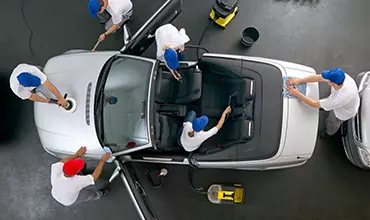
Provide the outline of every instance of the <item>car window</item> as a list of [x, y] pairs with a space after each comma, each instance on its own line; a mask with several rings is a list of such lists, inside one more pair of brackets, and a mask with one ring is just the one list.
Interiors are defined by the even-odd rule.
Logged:
[[147, 126], [145, 116], [145, 104], [147, 100], [147, 91], [148, 83], [153, 64], [148, 61], [137, 59], [124, 57], [120, 57], [113, 62], [109, 71], [104, 88], [104, 106], [103, 110], [104, 144], [111, 147], [113, 151], [123, 150], [130, 147], [141, 146], [146, 144], [150, 141], [148, 139]]

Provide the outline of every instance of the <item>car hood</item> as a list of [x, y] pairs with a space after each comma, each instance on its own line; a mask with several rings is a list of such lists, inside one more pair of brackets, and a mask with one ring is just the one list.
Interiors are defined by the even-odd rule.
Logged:
[[[56, 105], [35, 102], [34, 107], [35, 121], [42, 144], [46, 149], [63, 152], [72, 150], [72, 152], [82, 145], [86, 145], [90, 152], [101, 149], [96, 133], [94, 119], [94, 98], [96, 83], [102, 68], [108, 59], [118, 52], [101, 52], [95, 53], [90, 52], [86, 53], [72, 54], [58, 56], [49, 60], [45, 66], [44, 71], [51, 83], [55, 85], [62, 94], [68, 93], [68, 96], [76, 100], [77, 106], [76, 112], [68, 113], [64, 111]], [[45, 88], [39, 88], [46, 96], [53, 97], [49, 91]]]
[[[307, 159], [311, 156], [315, 148], [318, 128], [319, 118], [319, 109], [311, 107], [305, 104], [301, 101], [297, 99], [289, 98], [284, 98], [288, 105], [287, 111], [283, 111], [287, 118], [285, 126], [286, 137], [283, 151], [282, 156], [293, 156], [307, 157]], [[316, 73], [314, 69], [305, 67], [306, 68], [285, 68], [288, 77], [289, 76], [302, 78]], [[306, 95], [314, 100], [319, 100], [319, 88], [318, 83], [308, 83], [307, 86]]]

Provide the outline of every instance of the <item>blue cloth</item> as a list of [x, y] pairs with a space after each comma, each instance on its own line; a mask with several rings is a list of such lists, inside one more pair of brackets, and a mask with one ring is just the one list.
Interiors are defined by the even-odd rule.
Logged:
[[344, 82], [345, 76], [345, 75], [344, 71], [339, 68], [334, 68], [330, 70], [325, 70], [322, 72], [322, 76], [323, 78], [328, 80], [338, 85], [340, 85]]
[[173, 70], [176, 70], [179, 66], [179, 62], [177, 52], [175, 50], [168, 48], [165, 50], [164, 57], [164, 58], [168, 67]]
[[[287, 88], [286, 81], [289, 79], [293, 77], [286, 76], [284, 77], [283, 78], [283, 94], [284, 98], [290, 98], [297, 99], [297, 97], [289, 95], [287, 91], [286, 90]], [[306, 95], [306, 91], [307, 85], [306, 83], [301, 83], [303, 84], [300, 84], [296, 86], [299, 91], [304, 95]], [[291, 87], [293, 86], [292, 84]]]
[[95, 18], [100, 10], [101, 9], [101, 5], [99, 1], [97, 0], [89, 0], [88, 5], [88, 9], [92, 18], [93, 17]]
[[17, 76], [17, 78], [20, 84], [25, 87], [37, 87], [41, 85], [41, 80], [40, 78], [36, 76], [26, 72], [23, 72]]
[[[103, 150], [107, 153], [111, 153], [112, 155], [112, 152], [109, 147], [105, 147], [107, 146], [103, 147]], [[115, 157], [113, 156], [112, 156], [106, 161], [109, 163], [113, 162], [113, 161]]]
[[208, 118], [207, 116], [202, 116], [200, 117], [195, 119], [192, 124], [192, 127], [195, 132], [199, 132], [203, 130], [207, 124], [209, 119]]

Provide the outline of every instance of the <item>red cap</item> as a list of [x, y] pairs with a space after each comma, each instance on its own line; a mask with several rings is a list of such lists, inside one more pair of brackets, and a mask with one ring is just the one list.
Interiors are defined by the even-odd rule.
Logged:
[[76, 160], [71, 160], [65, 163], [64, 162], [63, 168], [63, 172], [68, 176], [73, 176], [75, 175], [84, 168], [85, 164], [84, 160], [80, 159], [74, 159]]

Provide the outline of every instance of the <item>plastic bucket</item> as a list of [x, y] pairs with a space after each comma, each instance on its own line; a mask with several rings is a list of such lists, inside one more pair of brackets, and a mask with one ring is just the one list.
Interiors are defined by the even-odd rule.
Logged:
[[259, 38], [259, 32], [256, 28], [252, 27], [248, 27], [242, 32], [241, 41], [244, 45], [249, 47], [253, 45]]

